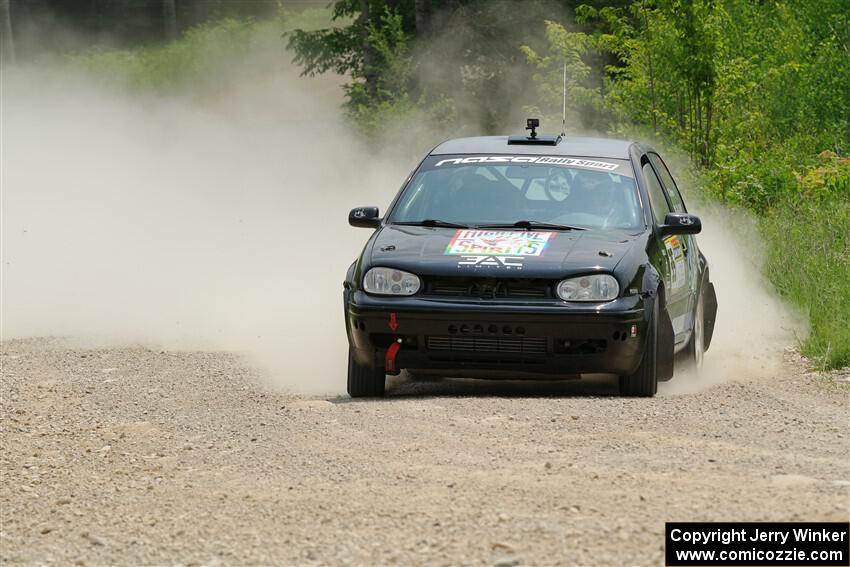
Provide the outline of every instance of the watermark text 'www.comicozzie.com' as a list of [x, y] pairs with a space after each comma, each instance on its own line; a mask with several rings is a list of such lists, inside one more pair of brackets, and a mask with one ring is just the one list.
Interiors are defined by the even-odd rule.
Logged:
[[665, 538], [665, 562], [668, 567], [691, 566], [766, 566], [779, 565], [805, 567], [827, 567], [850, 566], [850, 524], [844, 523], [667, 523]]

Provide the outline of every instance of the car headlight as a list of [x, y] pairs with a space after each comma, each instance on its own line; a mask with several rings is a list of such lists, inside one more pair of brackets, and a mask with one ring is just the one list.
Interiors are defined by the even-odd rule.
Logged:
[[610, 275], [588, 275], [579, 277], [566, 279], [560, 282], [557, 287], [557, 293], [560, 298], [566, 301], [609, 301], [617, 298], [619, 294], [619, 285], [616, 279]]
[[402, 295], [407, 296], [415, 294], [420, 288], [421, 284], [419, 277], [413, 274], [403, 271], [390, 268], [378, 267], [369, 270], [366, 274], [364, 280], [364, 288], [366, 292], [374, 294], [387, 295]]

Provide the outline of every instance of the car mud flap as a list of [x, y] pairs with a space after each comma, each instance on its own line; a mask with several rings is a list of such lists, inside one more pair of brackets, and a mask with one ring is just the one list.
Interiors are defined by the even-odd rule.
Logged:
[[658, 336], [656, 367], [657, 381], [668, 381], [673, 377], [674, 369], [674, 351], [675, 335], [671, 320], [666, 308], [658, 310], [659, 318], [657, 330]]
[[708, 350], [712, 339], [715, 323], [718, 304], [715, 289], [713, 283], [707, 282], [703, 290], [703, 318], [704, 330], [703, 347], [704, 351]]

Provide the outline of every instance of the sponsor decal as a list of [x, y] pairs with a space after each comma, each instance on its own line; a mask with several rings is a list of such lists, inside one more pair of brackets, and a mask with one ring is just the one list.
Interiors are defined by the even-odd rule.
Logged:
[[673, 264], [671, 272], [671, 289], [677, 289], [686, 285], [686, 260], [681, 240], [676, 235], [672, 235], [664, 240], [665, 247]]
[[451, 158], [442, 160], [436, 163], [435, 167], [447, 165], [461, 165], [486, 163], [490, 164], [495, 163], [535, 164], [542, 165], [573, 166], [612, 171], [618, 168], [617, 164], [602, 161], [552, 156], [473, 156], [462, 158]]
[[524, 257], [507, 256], [470, 255], [472, 256], [462, 256], [458, 262], [458, 268], [477, 268], [482, 267], [503, 268], [509, 270], [522, 270]]
[[444, 255], [485, 256], [541, 256], [549, 241], [555, 237], [556, 232], [480, 230], [468, 229], [462, 229], [457, 231], [449, 243], [445, 251]]

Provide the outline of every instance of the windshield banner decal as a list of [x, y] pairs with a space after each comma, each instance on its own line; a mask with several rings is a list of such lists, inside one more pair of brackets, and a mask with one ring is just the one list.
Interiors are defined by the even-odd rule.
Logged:
[[503, 256], [541, 256], [549, 241], [557, 234], [553, 232], [473, 230], [475, 229], [461, 229], [456, 232], [445, 250], [445, 255]]
[[590, 168], [611, 171], [618, 169], [618, 164], [592, 160], [550, 156], [474, 156], [462, 158], [451, 158], [442, 160], [436, 163], [434, 167], [439, 167], [445, 165], [457, 165], [487, 163], [513, 163], [566, 166], [572, 166]]

